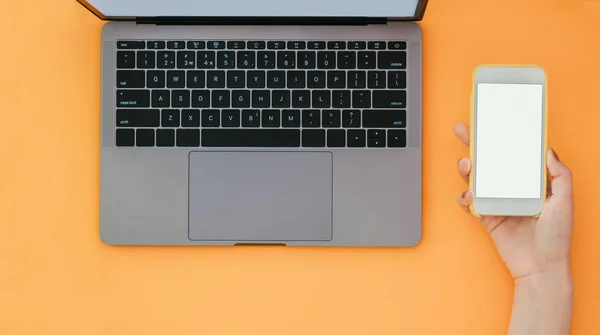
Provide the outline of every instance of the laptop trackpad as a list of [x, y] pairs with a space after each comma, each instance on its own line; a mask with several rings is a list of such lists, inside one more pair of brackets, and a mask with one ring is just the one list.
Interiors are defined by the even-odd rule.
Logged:
[[332, 236], [332, 154], [327, 152], [191, 152], [189, 160], [189, 239], [194, 240], [213, 240], [239, 242], [304, 241], [331, 240]]

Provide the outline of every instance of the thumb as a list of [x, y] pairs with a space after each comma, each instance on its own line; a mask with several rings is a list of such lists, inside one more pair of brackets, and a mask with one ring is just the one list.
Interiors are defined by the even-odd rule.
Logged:
[[565, 200], [572, 197], [573, 194], [572, 189], [572, 175], [570, 169], [563, 163], [559, 159], [557, 155], [553, 149], [549, 149], [547, 153], [547, 167], [551, 177], [552, 177], [551, 183], [551, 187], [552, 197], [554, 197]]

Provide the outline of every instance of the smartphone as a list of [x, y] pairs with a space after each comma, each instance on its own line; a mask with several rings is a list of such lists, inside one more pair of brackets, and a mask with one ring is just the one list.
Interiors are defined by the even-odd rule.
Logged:
[[484, 65], [476, 68], [473, 74], [473, 85], [471, 103], [471, 116], [470, 153], [472, 165], [470, 176], [470, 189], [474, 195], [474, 200], [470, 207], [471, 212], [477, 216], [538, 216], [541, 212], [546, 196], [547, 172], [546, 168], [547, 124], [547, 88], [545, 71], [538, 66], [492, 65]]

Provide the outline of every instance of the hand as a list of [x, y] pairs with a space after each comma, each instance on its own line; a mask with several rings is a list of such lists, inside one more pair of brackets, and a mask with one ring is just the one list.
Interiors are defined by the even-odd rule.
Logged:
[[[547, 167], [549, 172], [548, 195], [539, 218], [527, 217], [510, 217], [488, 216], [477, 218], [489, 232], [499, 254], [515, 280], [544, 272], [552, 265], [559, 263], [569, 264], [571, 241], [574, 219], [574, 204], [572, 186], [572, 177], [569, 168], [561, 162], [553, 150], [548, 150], [547, 155]], [[455, 134], [466, 146], [470, 146], [470, 136], [469, 125], [459, 124], [454, 127]], [[468, 185], [471, 166], [469, 158], [461, 158], [458, 162], [458, 173]], [[473, 202], [474, 196], [472, 192], [467, 190], [459, 195], [458, 202], [469, 214], [469, 205]]]

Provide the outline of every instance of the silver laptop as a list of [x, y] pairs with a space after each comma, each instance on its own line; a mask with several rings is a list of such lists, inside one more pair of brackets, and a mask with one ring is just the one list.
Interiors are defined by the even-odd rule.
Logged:
[[427, 0], [305, 0], [298, 2], [275, 0], [232, 1], [152, 0], [78, 0], [99, 18], [110, 21], [102, 28], [101, 101], [100, 238], [109, 245], [226, 245], [267, 244], [297, 246], [414, 246], [420, 241], [422, 229], [422, 74], [422, 34], [416, 22], [423, 16]]

